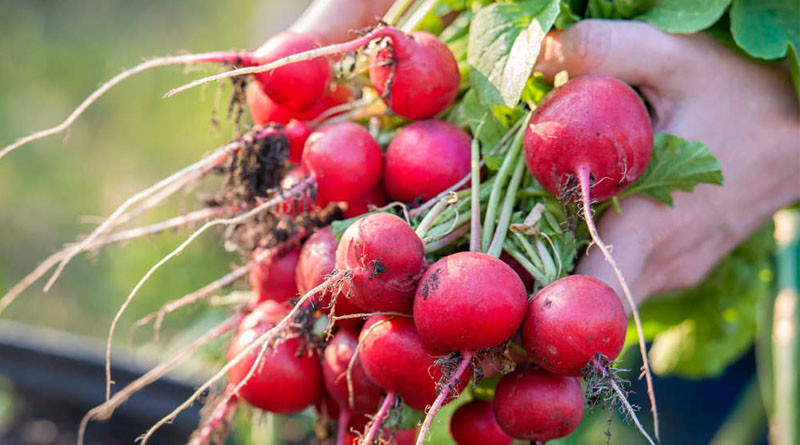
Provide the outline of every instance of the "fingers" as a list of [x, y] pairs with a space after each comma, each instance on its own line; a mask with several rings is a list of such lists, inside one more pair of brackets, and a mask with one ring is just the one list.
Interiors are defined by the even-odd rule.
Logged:
[[558, 71], [566, 70], [571, 77], [588, 74], [600, 74], [616, 77], [630, 84], [637, 85], [651, 85], [661, 81], [680, 65], [676, 60], [681, 54], [682, 38], [671, 36], [646, 23], [630, 21], [584, 20], [562, 31], [551, 32], [545, 39], [535, 69], [544, 73], [548, 78], [552, 78]]
[[354, 37], [349, 31], [358, 29], [377, 24], [377, 20], [388, 10], [393, 1], [389, 0], [315, 0], [289, 29], [293, 31], [314, 34], [322, 45], [326, 45], [346, 41]]

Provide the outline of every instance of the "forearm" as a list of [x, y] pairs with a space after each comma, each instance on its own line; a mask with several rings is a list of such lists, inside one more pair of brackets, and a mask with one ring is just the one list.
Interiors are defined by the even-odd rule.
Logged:
[[293, 31], [310, 33], [316, 36], [320, 44], [325, 45], [345, 41], [353, 37], [350, 31], [359, 29], [376, 24], [378, 19], [387, 11], [394, 0], [315, 0], [312, 4], [295, 23], [291, 25], [290, 30]]

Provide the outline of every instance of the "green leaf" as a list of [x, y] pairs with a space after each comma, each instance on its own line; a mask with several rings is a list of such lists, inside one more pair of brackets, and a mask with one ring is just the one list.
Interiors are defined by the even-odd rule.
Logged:
[[574, 12], [571, 7], [569, 1], [565, 0], [561, 0], [559, 4], [560, 10], [559, 14], [555, 21], [554, 25], [556, 29], [563, 29], [574, 23], [578, 22], [582, 18]]
[[691, 192], [696, 184], [705, 183], [721, 185], [723, 181], [720, 164], [705, 144], [699, 141], [686, 141], [680, 137], [661, 132], [654, 137], [653, 153], [646, 170], [639, 180], [619, 196], [637, 193], [645, 195], [669, 205], [673, 203], [671, 192], [677, 190]]
[[481, 143], [482, 147], [493, 147], [502, 137], [506, 133], [507, 129], [495, 116], [490, 109], [481, 104], [475, 90], [471, 88], [464, 96], [462, 104], [463, 117], [473, 133]]
[[[757, 304], [771, 292], [771, 259], [774, 248], [771, 223], [764, 227], [717, 265], [702, 283], [688, 290], [668, 293], [647, 302], [640, 309], [646, 338], [651, 341], [650, 358], [654, 372], [661, 375], [677, 374], [697, 378], [717, 375], [749, 349], [755, 334], [757, 323]], [[630, 326], [625, 346], [636, 345], [635, 330]]]
[[797, 52], [800, 47], [800, 3], [796, 0], [735, 0], [730, 10], [731, 32], [736, 43], [746, 52], [752, 56], [767, 59], [777, 59], [789, 55], [790, 66], [796, 91], [800, 100], [800, 81], [797, 74], [800, 70], [798, 63]]
[[[475, 16], [471, 25], [468, 49], [468, 61], [471, 68], [473, 87], [477, 87], [476, 83], [483, 83], [478, 90], [483, 102], [490, 105], [500, 104], [515, 108], [541, 48], [541, 41], [553, 25], [560, 11], [559, 0], [525, 0], [518, 3], [498, 3], [482, 9]], [[486, 82], [497, 92], [492, 93]], [[497, 101], [497, 94], [502, 101]]]
[[711, 27], [723, 14], [732, 0], [658, 0], [652, 9], [643, 14], [636, 17], [636, 19], [643, 20], [667, 32], [674, 33], [693, 33]]
[[626, 18], [630, 18], [648, 11], [653, 8], [656, 0], [613, 0], [613, 5], [622, 17]]

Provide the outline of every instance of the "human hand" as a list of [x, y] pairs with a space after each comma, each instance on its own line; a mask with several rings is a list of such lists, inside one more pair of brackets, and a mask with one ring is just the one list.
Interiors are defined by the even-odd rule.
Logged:
[[349, 31], [359, 29], [376, 24], [378, 19], [387, 11], [394, 0], [315, 0], [305, 11], [290, 27], [290, 31], [309, 33], [317, 37], [321, 46], [345, 41], [353, 38]]
[[[609, 212], [601, 220], [599, 230], [604, 242], [613, 245], [613, 254], [639, 303], [648, 296], [697, 284], [722, 257], [766, 221], [778, 209], [800, 199], [800, 123], [797, 101], [788, 72], [783, 66], [755, 64], [735, 54], [708, 35], [669, 35], [645, 23], [587, 19], [561, 32], [553, 32], [545, 39], [536, 69], [551, 77], [565, 68], [571, 77], [595, 73], [616, 77], [638, 88], [652, 107], [654, 132], [662, 131], [706, 143], [721, 163], [725, 186], [699, 185], [692, 194], [676, 192], [673, 207], [637, 195], [621, 200], [622, 215]], [[612, 285], [621, 296], [615, 275], [596, 248], [579, 265], [577, 272], [594, 276]]]

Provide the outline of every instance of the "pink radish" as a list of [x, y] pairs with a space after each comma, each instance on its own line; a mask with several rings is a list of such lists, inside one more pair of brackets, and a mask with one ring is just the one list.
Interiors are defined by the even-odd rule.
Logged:
[[524, 140], [526, 162], [531, 173], [549, 192], [566, 200], [579, 202], [592, 239], [614, 271], [634, 318], [653, 415], [656, 441], [659, 435], [658, 416], [652, 378], [641, 322], [633, 297], [622, 273], [608, 248], [599, 236], [592, 215], [591, 204], [593, 200], [607, 199], [616, 195], [641, 176], [651, 156], [653, 145], [652, 127], [646, 108], [635, 92], [622, 81], [607, 76], [593, 75], [573, 79], [547, 95], [532, 115]]
[[470, 172], [470, 161], [471, 137], [463, 130], [450, 122], [432, 119], [413, 123], [400, 130], [388, 146], [385, 157], [384, 182], [387, 192], [392, 199], [404, 202], [411, 202], [416, 200], [427, 201], [459, 181]]
[[344, 122], [325, 126], [312, 133], [307, 139], [302, 157], [302, 164], [319, 187], [318, 194], [323, 201], [345, 201], [361, 196], [378, 185], [382, 170], [382, 156], [380, 148], [366, 129], [352, 122]]
[[521, 369], [502, 377], [495, 391], [494, 411], [496, 419], [502, 430], [512, 437], [539, 443], [567, 436], [579, 426], [584, 413], [584, 397], [580, 382], [577, 378], [550, 374], [540, 370]]
[[470, 363], [475, 352], [501, 343], [511, 338], [523, 321], [527, 299], [526, 289], [520, 278], [512, 268], [495, 257], [477, 252], [459, 252], [440, 259], [428, 268], [419, 283], [414, 300], [414, 323], [424, 344], [432, 351], [442, 353], [461, 352], [461, 362], [439, 394], [423, 423], [417, 443], [422, 444], [435, 414]]
[[[268, 258], [262, 262], [253, 266], [250, 273], [250, 280], [252, 289], [256, 293], [258, 302], [270, 300], [280, 303], [285, 303], [298, 295], [294, 272], [299, 258], [300, 250], [295, 248], [283, 254]], [[256, 249], [253, 254], [258, 255], [263, 249]]]
[[354, 222], [343, 234], [336, 251], [336, 268], [341, 271], [349, 270], [352, 274], [352, 280], [346, 284], [344, 291], [354, 304], [368, 311], [386, 311], [411, 313], [415, 288], [425, 266], [423, 243], [411, 227], [403, 219], [388, 213], [374, 213]]
[[616, 293], [606, 284], [591, 277], [580, 275], [572, 275], [555, 281], [539, 291], [529, 304], [522, 330], [523, 343], [532, 360], [550, 372], [563, 375], [581, 376], [592, 358], [600, 354], [611, 360], [615, 359], [623, 347], [628, 323], [624, 310]]
[[[364, 370], [373, 382], [388, 391], [390, 395], [401, 394], [405, 403], [414, 409], [422, 410], [437, 398], [436, 385], [442, 376], [441, 369], [435, 365], [436, 356], [425, 348], [410, 318], [395, 316], [376, 315], [369, 318], [362, 329], [359, 339], [361, 344], [359, 352]], [[457, 385], [461, 390], [465, 387], [469, 378], [465, 378]]]
[[451, 417], [450, 424], [450, 432], [457, 445], [511, 445], [513, 439], [500, 428], [495, 417], [492, 402], [476, 399], [458, 408]]
[[[301, 249], [295, 272], [298, 291], [304, 294], [324, 282], [334, 269], [337, 242], [329, 226], [326, 226], [310, 236]], [[364, 311], [357, 307], [341, 293], [336, 299], [335, 309], [331, 307], [332, 299], [331, 292], [327, 292], [322, 295], [318, 295], [313, 298], [319, 305], [320, 309], [328, 315], [334, 309], [334, 315], [339, 316], [363, 313]], [[358, 332], [363, 322], [360, 318], [338, 320], [336, 324], [343, 328]]]
[[[312, 349], [307, 353], [297, 354], [303, 346], [302, 338], [292, 337], [277, 345], [274, 349], [268, 347], [258, 363], [256, 363], [261, 348], [256, 348], [228, 371], [229, 383], [235, 386], [242, 384], [238, 394], [252, 405], [266, 411], [282, 414], [288, 414], [301, 411], [319, 399], [322, 387], [322, 373], [318, 356]], [[232, 360], [253, 341], [259, 336], [278, 323], [287, 314], [287, 309], [279, 304], [271, 301], [263, 303], [242, 321], [239, 332], [233, 340], [228, 351], [228, 360]], [[245, 381], [249, 373], [250, 377]]]

